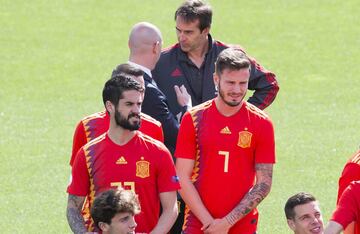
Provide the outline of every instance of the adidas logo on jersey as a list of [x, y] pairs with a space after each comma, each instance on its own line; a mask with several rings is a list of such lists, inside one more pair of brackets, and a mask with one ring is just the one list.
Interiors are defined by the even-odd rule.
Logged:
[[220, 132], [222, 134], [231, 134], [231, 131], [230, 130], [227, 126], [223, 128]]
[[116, 161], [116, 164], [127, 164], [127, 163], [126, 159], [122, 156]]

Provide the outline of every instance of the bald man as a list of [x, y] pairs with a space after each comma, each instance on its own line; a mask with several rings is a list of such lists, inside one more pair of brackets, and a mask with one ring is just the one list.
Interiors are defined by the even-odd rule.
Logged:
[[164, 143], [172, 154], [175, 149], [176, 142], [179, 126], [179, 122], [182, 116], [191, 105], [191, 98], [184, 86], [178, 87], [177, 85], [174, 90], [176, 93], [179, 105], [182, 106], [182, 111], [179, 116], [175, 116], [170, 112], [167, 99], [163, 92], [162, 93], [153, 79], [151, 71], [155, 66], [160, 56], [162, 45], [162, 36], [160, 30], [153, 24], [146, 22], [141, 22], [134, 25], [130, 33], [128, 43], [130, 51], [129, 62], [132, 65], [144, 71], [145, 89], [145, 95], [142, 107], [142, 112], [149, 115], [162, 123], [164, 134]]
[[[173, 115], [169, 108], [167, 97], [164, 94], [158, 87], [152, 76], [151, 70], [153, 70], [160, 56], [163, 41], [160, 30], [153, 24], [146, 22], [141, 22], [134, 25], [130, 33], [128, 43], [130, 51], [129, 59], [129, 63], [138, 68], [144, 71], [145, 89], [145, 96], [142, 105], [142, 112], [149, 115], [157, 120], [162, 124], [164, 135], [164, 143], [173, 155], [174, 152], [178, 133], [179, 125], [182, 116], [191, 105], [191, 97], [184, 86], [175, 86], [173, 92], [176, 93], [178, 104], [182, 107], [182, 111], [176, 116]], [[178, 218], [170, 233], [180, 233], [182, 228], [185, 205], [180, 196], [178, 196], [178, 206], [180, 207]]]

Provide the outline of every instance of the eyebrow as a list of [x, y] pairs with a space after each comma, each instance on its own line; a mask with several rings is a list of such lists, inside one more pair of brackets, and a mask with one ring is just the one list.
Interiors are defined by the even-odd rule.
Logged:
[[179, 31], [188, 32], [194, 32], [194, 30], [182, 30], [177, 27], [175, 28]]

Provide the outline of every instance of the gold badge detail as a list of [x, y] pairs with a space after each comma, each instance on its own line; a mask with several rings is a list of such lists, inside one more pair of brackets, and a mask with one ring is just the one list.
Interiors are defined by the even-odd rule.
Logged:
[[141, 160], [136, 162], [136, 176], [141, 178], [145, 178], [150, 176], [150, 164], [149, 162], [144, 160], [144, 157], [141, 157]]
[[250, 131], [245, 131], [248, 129], [244, 129], [246, 130], [244, 131], [239, 132], [239, 137], [237, 145], [242, 148], [249, 148], [251, 144], [252, 133], [248, 132]]

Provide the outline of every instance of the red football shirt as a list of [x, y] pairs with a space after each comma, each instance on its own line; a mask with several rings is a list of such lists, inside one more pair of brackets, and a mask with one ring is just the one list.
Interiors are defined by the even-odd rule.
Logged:
[[336, 222], [342, 225], [344, 230], [347, 226], [347, 225], [354, 221], [356, 222], [356, 226], [359, 226], [360, 220], [360, 181], [354, 181], [350, 183], [350, 184], [345, 190], [342, 195], [336, 208], [336, 209], [333, 214], [331, 220]]
[[[360, 150], [358, 150], [348, 161], [344, 167], [342, 174], [339, 180], [339, 187], [338, 191], [337, 204], [343, 192], [352, 181], [355, 181], [360, 180]], [[360, 222], [358, 222], [355, 226], [354, 234], [360, 234]]]
[[106, 133], [93, 140], [80, 149], [75, 159], [72, 170], [72, 180], [67, 190], [69, 194], [80, 196], [87, 196], [90, 206], [83, 210], [84, 218], [89, 231], [94, 231], [94, 224], [89, 215], [89, 210], [94, 199], [98, 194], [110, 188], [114, 188], [121, 186], [127, 189], [132, 189], [139, 197], [141, 208], [141, 213], [135, 218], [138, 225], [135, 232], [149, 232], [156, 226], [159, 216], [160, 202], [159, 197], [159, 193], [171, 191], [176, 191], [180, 187], [175, 173], [175, 169], [171, 155], [164, 145], [160, 142], [137, 131], [135, 136], [126, 144], [122, 146], [117, 145], [110, 139]]
[[[75, 130], [73, 138], [73, 142], [72, 153], [70, 163], [71, 166], [75, 159], [75, 157], [79, 149], [88, 142], [94, 139], [104, 133], [109, 129], [109, 125], [110, 121], [108, 113], [105, 110], [100, 112], [95, 113], [84, 118], [79, 122]], [[148, 135], [159, 141], [164, 142], [163, 130], [160, 122], [149, 116], [141, 112], [141, 126], [139, 130], [147, 135]]]
[[[205, 206], [214, 218], [221, 218], [228, 214], [243, 198], [244, 196], [254, 184], [255, 176], [255, 163], [275, 163], [275, 153], [274, 132], [272, 124], [268, 117], [263, 111], [248, 103], [244, 102], [240, 110], [234, 115], [230, 117], [226, 117], [219, 113], [217, 109], [214, 101], [208, 101], [192, 109], [184, 115], [180, 126], [177, 145], [174, 157], [191, 159], [195, 160], [195, 164], [192, 177], [195, 186]], [[257, 219], [257, 210], [255, 209], [238, 222], [230, 229], [229, 233], [253, 233], [256, 231]], [[203, 226], [200, 222], [190, 211], [185, 216], [184, 230], [188, 233], [203, 233], [199, 229]]]

